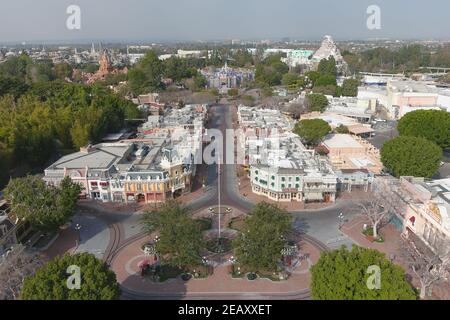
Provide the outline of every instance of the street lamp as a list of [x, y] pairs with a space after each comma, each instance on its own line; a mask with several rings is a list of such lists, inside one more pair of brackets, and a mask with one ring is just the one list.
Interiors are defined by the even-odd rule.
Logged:
[[80, 229], [81, 231], [81, 226], [78, 222], [75, 226], [75, 230], [77, 231], [78, 236], [76, 242], [76, 247], [78, 247], [79, 243], [81, 240]]
[[338, 216], [339, 220], [339, 229], [341, 229], [343, 224], [344, 218], [343, 212], [340, 212]]

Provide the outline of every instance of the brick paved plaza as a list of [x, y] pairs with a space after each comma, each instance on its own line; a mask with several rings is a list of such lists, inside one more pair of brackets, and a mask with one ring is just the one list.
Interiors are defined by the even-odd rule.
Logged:
[[302, 254], [309, 254], [310, 258], [301, 263], [294, 271], [287, 281], [274, 281], [258, 278], [257, 280], [251, 281], [245, 279], [233, 279], [228, 271], [229, 262], [214, 268], [214, 274], [205, 279], [192, 279], [187, 282], [185, 282], [180, 279], [172, 279], [162, 283], [157, 283], [147, 278], [141, 277], [138, 264], [146, 258], [141, 248], [143, 244], [150, 240], [150, 237], [145, 237], [135, 241], [124, 248], [116, 255], [112, 262], [112, 268], [116, 274], [119, 282], [125, 288], [137, 292], [148, 294], [172, 294], [181, 295], [188, 298], [190, 294], [212, 294], [231, 293], [242, 294], [263, 293], [267, 294], [271, 293], [278, 294], [283, 293], [287, 295], [303, 291], [308, 289], [310, 284], [310, 274], [308, 270], [311, 265], [317, 262], [320, 255], [320, 250], [312, 244], [304, 240], [299, 241], [299, 247]]

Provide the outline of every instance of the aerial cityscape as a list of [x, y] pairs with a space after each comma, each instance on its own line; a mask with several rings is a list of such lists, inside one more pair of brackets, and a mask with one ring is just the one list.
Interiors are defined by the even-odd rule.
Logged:
[[[265, 0], [258, 9], [243, 3], [233, 18], [229, 7], [214, 1], [132, 2], [142, 8], [126, 8], [111, 0], [111, 12], [100, 10], [108, 2], [64, 1], [53, 7], [47, 0], [38, 8], [29, 0], [17, 0], [25, 6], [23, 27], [15, 29], [12, 16], [19, 16], [17, 3], [5, 4], [10, 14], [0, 13], [6, 28], [0, 32], [0, 300], [156, 300], [187, 301], [173, 314], [209, 317], [242, 314], [271, 315], [280, 300], [450, 300], [450, 34], [448, 25], [428, 29], [419, 22], [408, 30], [396, 17], [401, 9], [389, 1], [349, 1], [345, 12], [337, 10], [333, 1], [317, 1], [336, 9], [334, 19], [294, 21], [291, 11], [301, 6], [319, 16], [317, 4], [282, 0], [284, 10]], [[449, 11], [450, 4], [437, 0], [425, 21], [441, 20], [441, 11]], [[239, 302], [219, 310], [207, 307], [210, 300], [256, 300], [249, 305]], [[420, 16], [424, 6], [410, 3], [410, 15]], [[153, 9], [149, 17], [160, 15], [146, 25], [140, 12]], [[27, 16], [38, 9], [43, 15], [27, 22]], [[201, 300], [205, 307], [190, 305], [189, 300]]]

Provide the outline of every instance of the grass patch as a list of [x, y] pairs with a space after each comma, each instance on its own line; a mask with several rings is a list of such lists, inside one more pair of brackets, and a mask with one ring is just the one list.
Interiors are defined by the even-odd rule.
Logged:
[[[257, 278], [268, 279], [272, 281], [282, 281], [279, 277], [279, 272], [276, 272], [274, 275], [273, 272], [262, 270], [264, 271], [257, 271], [255, 272], [250, 270], [245, 267], [238, 265], [232, 265], [231, 268], [231, 274], [232, 278], [246, 278], [250, 280], [248, 277], [251, 273], [257, 275]], [[249, 277], [252, 278], [252, 276]]]
[[373, 235], [373, 231], [372, 227], [369, 227], [362, 231], [362, 233], [372, 242], [383, 243], [384, 241], [384, 240], [383, 236], [379, 235], [376, 239]]
[[231, 219], [228, 225], [229, 228], [232, 229], [242, 232], [245, 226], [245, 223], [243, 218], [239, 217], [236, 217]]

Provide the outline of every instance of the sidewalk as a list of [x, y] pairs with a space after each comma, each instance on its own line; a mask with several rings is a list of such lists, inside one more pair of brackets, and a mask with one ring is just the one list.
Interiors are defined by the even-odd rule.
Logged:
[[64, 255], [66, 253], [73, 253], [76, 248], [78, 236], [77, 232], [72, 228], [68, 228], [61, 231], [59, 236], [56, 240], [47, 250], [43, 251], [43, 255], [48, 259], [52, 259], [58, 256]]

